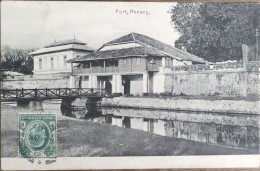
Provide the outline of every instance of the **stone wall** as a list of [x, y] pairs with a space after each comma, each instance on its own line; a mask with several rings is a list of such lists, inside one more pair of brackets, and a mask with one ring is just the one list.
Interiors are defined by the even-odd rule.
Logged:
[[257, 115], [252, 115], [234, 114], [230, 114], [214, 113], [197, 111], [184, 111], [162, 110], [148, 109], [126, 108], [120, 108], [104, 107], [106, 108], [102, 108], [102, 113], [105, 114], [111, 114], [117, 116], [131, 117], [138, 118], [145, 118], [161, 120], [175, 120], [184, 122], [188, 122], [209, 123], [207, 124], [213, 123], [221, 125], [234, 125], [235, 122], [237, 126], [247, 126], [258, 127], [259, 120], [259, 116]]
[[46, 75], [35, 75], [15, 76], [9, 76], [3, 80], [2, 84], [1, 85], [3, 89], [14, 89], [25, 88], [29, 89], [40, 88], [62, 88], [69, 87], [69, 73], [65, 73], [67, 74], [56, 74], [50, 75], [52, 74]]
[[175, 95], [201, 95], [205, 96], [212, 95], [217, 95], [231, 97], [244, 96], [242, 97], [251, 96], [259, 96], [259, 72], [233, 71], [220, 71], [222, 72], [213, 71], [209, 72], [205, 71], [206, 72], [182, 73], [175, 73], [166, 75], [164, 88], [165, 92], [169, 92]]
[[258, 97], [260, 94], [260, 84], [259, 73], [260, 63], [248, 63], [244, 66], [240, 63], [231, 63], [231, 64], [205, 65], [184, 66], [168, 68], [161, 68], [159, 73], [156, 75], [164, 75], [164, 81], [158, 79], [154, 76], [154, 82], [160, 82], [160, 89], [153, 91], [159, 93], [163, 91], [174, 95], [193, 95], [210, 96], [214, 95], [228, 97]]
[[138, 108], [161, 109], [182, 110], [197, 111], [216, 112], [237, 113], [256, 114], [260, 114], [260, 101], [233, 100], [216, 100], [196, 99], [192, 99], [176, 97], [162, 98], [140, 97], [118, 97], [114, 98], [102, 98], [102, 106], [119, 107], [133, 107]]

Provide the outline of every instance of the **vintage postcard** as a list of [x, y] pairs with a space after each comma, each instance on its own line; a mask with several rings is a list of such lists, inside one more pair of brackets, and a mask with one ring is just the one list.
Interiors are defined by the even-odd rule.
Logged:
[[38, 2], [28, 1], [3, 1], [1, 5], [1, 170], [32, 170], [133, 169], [188, 168], [260, 168], [259, 141], [260, 89], [260, 3], [195, 3], [167, 2], [124, 2], [42, 1]]

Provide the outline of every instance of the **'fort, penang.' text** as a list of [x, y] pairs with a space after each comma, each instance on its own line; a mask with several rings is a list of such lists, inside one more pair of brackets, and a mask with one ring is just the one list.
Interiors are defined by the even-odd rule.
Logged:
[[115, 13], [116, 12], [118, 14], [126, 14], [127, 15], [132, 14], [136, 14], [147, 15], [151, 14], [150, 11], [146, 10], [136, 10], [132, 9], [128, 10], [122, 10], [116, 9]]

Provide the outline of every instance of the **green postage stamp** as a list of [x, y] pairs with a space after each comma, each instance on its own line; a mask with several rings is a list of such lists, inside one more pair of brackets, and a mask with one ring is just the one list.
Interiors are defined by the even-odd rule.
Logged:
[[55, 158], [56, 156], [56, 115], [54, 114], [19, 114], [19, 157], [22, 158]]

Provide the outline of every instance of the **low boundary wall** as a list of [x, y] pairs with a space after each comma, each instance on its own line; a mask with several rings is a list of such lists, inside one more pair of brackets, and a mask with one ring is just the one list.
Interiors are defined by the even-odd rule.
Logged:
[[59, 88], [69, 87], [69, 75], [71, 74], [67, 73], [69, 74], [57, 74], [39, 75], [35, 75], [15, 76], [9, 76], [2, 81], [1, 84], [1, 88], [4, 89], [18, 89], [25, 88], [29, 89], [40, 88]]

